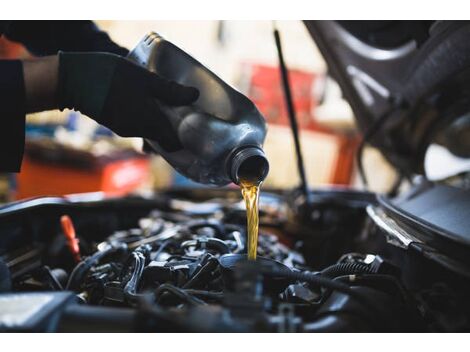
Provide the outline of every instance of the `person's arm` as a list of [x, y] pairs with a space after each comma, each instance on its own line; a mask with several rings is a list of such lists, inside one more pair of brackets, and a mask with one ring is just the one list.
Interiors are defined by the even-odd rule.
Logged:
[[57, 97], [57, 93], [59, 66], [59, 59], [57, 55], [28, 60], [23, 60], [23, 72], [25, 92], [25, 112], [30, 113], [54, 109], [58, 107]]
[[76, 109], [122, 136], [161, 139], [164, 147], [166, 143], [169, 149], [173, 149], [178, 139], [169, 120], [174, 112], [172, 107], [190, 104], [198, 98], [198, 91], [194, 88], [182, 86], [174, 82], [169, 81], [126, 59], [113, 54], [103, 53], [61, 53], [56, 56], [51, 56], [23, 61], [23, 69], [25, 100], [25, 112], [29, 113], [54, 109]]
[[25, 90], [23, 76], [23, 67], [21, 61], [17, 60], [2, 60], [0, 63], [0, 78], [1, 82], [0, 87], [0, 171], [9, 172], [18, 172], [20, 168], [24, 149], [25, 129]]
[[35, 60], [28, 60], [23, 62], [19, 60], [0, 60], [0, 142], [0, 171], [7, 172], [18, 172], [21, 166], [24, 149], [25, 131], [25, 113], [52, 109], [58, 106], [56, 97], [58, 76], [58, 56], [52, 56]]
[[38, 56], [56, 55], [59, 51], [88, 52], [108, 52], [123, 56], [127, 56], [128, 50], [120, 46], [113, 41], [106, 32], [102, 31], [91, 21], [77, 21], [72, 20], [68, 21], [0, 21], [0, 31], [10, 40], [22, 43], [33, 55]]
[[178, 150], [181, 146], [176, 132], [171, 121], [176, 113], [173, 107], [190, 104], [198, 98], [198, 89], [183, 86], [165, 79], [117, 55], [106, 53], [61, 53], [57, 55], [21, 61], [0, 61], [0, 76], [2, 80], [0, 87], [0, 116], [4, 125], [0, 129], [0, 170], [14, 172], [19, 170], [23, 153], [25, 118], [26, 113], [48, 110], [58, 108], [62, 110], [67, 108], [79, 111], [124, 137], [142, 137], [157, 140], [163, 148], [169, 151]]

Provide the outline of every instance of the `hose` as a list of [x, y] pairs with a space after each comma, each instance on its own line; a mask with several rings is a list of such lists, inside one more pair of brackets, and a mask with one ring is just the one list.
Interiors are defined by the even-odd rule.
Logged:
[[115, 244], [113, 243], [106, 248], [93, 254], [93, 255], [78, 263], [75, 267], [71, 273], [65, 289], [67, 290], [78, 291], [81, 283], [87, 272], [95, 265], [104, 257], [110, 254], [123, 250], [127, 249], [127, 245], [120, 243]]
[[202, 290], [190, 289], [185, 289], [184, 291], [189, 294], [191, 295], [198, 296], [209, 299], [215, 299], [220, 300], [224, 298], [224, 293], [222, 292], [214, 292]]
[[138, 251], [134, 251], [131, 255], [134, 262], [133, 270], [131, 276], [129, 280], [126, 284], [123, 291], [126, 298], [130, 304], [134, 304], [136, 300], [141, 296], [137, 294], [137, 288], [145, 266], [145, 258], [144, 254]]
[[195, 247], [199, 249], [206, 249], [213, 250], [221, 254], [221, 255], [231, 253], [230, 249], [226, 243], [222, 240], [215, 238], [200, 238], [196, 240], [189, 240], [182, 243], [181, 246], [184, 248], [191, 247]]
[[335, 264], [326, 268], [320, 272], [321, 276], [329, 278], [334, 278], [340, 276], [349, 275], [368, 274], [372, 274], [376, 272], [370, 265], [360, 262], [351, 262], [349, 263], [343, 263]]
[[167, 292], [172, 294], [176, 296], [187, 303], [193, 306], [202, 305], [206, 305], [206, 303], [198, 298], [193, 296], [184, 290], [173, 285], [169, 284], [163, 284], [159, 286], [155, 292], [155, 295], [157, 302], [163, 293]]

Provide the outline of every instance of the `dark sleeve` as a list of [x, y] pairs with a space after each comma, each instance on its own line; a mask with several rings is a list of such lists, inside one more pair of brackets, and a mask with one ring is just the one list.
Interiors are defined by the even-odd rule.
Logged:
[[22, 64], [20, 60], [0, 60], [0, 123], [0, 172], [18, 172], [20, 169], [24, 150], [25, 134], [25, 93]]
[[19, 42], [25, 46], [33, 55], [40, 56], [53, 55], [60, 51], [75, 51], [108, 52], [117, 54], [123, 56], [127, 56], [128, 50], [113, 42], [107, 33], [101, 30], [91, 21], [9, 21], [1, 25], [0, 29], [9, 40]]

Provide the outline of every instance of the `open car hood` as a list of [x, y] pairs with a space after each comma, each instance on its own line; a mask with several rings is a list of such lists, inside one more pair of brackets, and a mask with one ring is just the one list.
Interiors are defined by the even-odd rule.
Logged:
[[424, 158], [429, 144], [440, 144], [456, 156], [470, 158], [470, 40], [470, 22], [456, 21], [305, 21], [305, 25], [327, 62], [329, 73], [339, 84], [346, 99], [350, 103], [359, 127], [366, 140], [379, 149], [391, 164], [403, 175], [424, 174]]

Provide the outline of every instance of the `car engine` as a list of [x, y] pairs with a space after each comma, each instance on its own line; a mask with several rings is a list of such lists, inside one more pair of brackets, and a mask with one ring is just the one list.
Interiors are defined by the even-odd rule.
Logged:
[[[436, 223], [432, 229], [419, 223], [426, 215], [423, 204], [459, 193], [454, 205], [468, 210], [468, 191], [425, 182], [397, 200], [378, 197], [371, 193], [337, 189], [313, 191], [308, 202], [296, 191], [263, 191], [260, 201], [260, 231], [257, 262], [246, 261], [246, 213], [237, 189], [176, 189], [149, 197], [130, 197], [121, 199], [59, 198], [41, 198], [12, 204], [0, 210], [3, 225], [0, 229], [0, 330], [5, 331], [51, 331], [112, 332], [135, 331], [242, 332], [469, 331], [469, 307], [466, 299], [469, 288], [466, 247], [457, 243], [463, 239], [444, 235]], [[434, 212], [445, 211], [445, 207], [433, 207]], [[415, 209], [419, 214], [414, 220], [410, 216]], [[80, 253], [73, 250], [75, 244]]]

